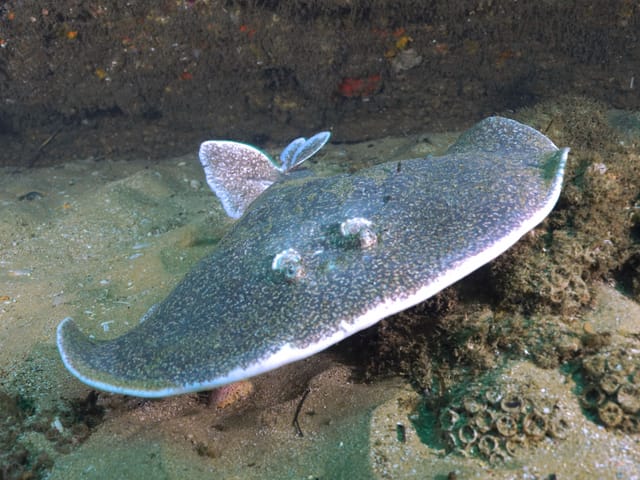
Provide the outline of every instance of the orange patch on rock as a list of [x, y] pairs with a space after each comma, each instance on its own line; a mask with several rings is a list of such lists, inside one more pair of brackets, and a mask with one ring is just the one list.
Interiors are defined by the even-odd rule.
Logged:
[[210, 402], [213, 405], [217, 408], [226, 408], [241, 401], [246, 399], [252, 395], [254, 391], [254, 387], [253, 383], [247, 380], [244, 380], [220, 387], [211, 391]]

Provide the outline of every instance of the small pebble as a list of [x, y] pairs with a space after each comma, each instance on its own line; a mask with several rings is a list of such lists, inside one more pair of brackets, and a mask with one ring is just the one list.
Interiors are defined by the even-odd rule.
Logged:
[[115, 322], [113, 321], [104, 321], [106, 322], [101, 322], [101, 324], [100, 324], [102, 327], [104, 332], [108, 332], [110, 328], [110, 324]]
[[10, 270], [8, 271], [8, 275], [12, 277], [31, 276], [32, 272], [31, 270], [27, 269], [18, 269], [16, 270]]
[[59, 418], [59, 417], [56, 416], [54, 420], [51, 423], [51, 427], [56, 429], [58, 432], [62, 433], [64, 430], [64, 428]]
[[35, 191], [31, 191], [27, 193], [19, 196], [18, 200], [22, 201], [26, 200], [29, 201], [37, 200], [43, 198], [43, 194], [39, 192]]

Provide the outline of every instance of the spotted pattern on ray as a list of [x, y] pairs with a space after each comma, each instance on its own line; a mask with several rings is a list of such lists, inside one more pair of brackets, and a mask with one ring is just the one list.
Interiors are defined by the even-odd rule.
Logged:
[[[559, 150], [548, 138], [531, 128], [508, 119], [491, 116], [460, 137], [444, 156], [421, 158], [383, 164], [355, 173], [320, 179], [309, 176], [276, 182], [250, 204], [244, 214], [208, 257], [202, 260], [161, 304], [151, 311], [144, 322], [123, 336], [109, 341], [94, 341], [82, 334], [70, 317], [58, 326], [58, 344], [65, 366], [83, 382], [108, 391], [150, 397], [164, 396], [211, 388], [262, 373], [317, 352], [390, 315], [421, 302], [498, 256], [548, 215], [559, 197], [568, 149]], [[340, 226], [350, 219], [358, 219], [375, 241], [363, 244], [344, 235]], [[300, 275], [286, 275], [273, 264], [277, 255], [292, 249], [291, 258], [302, 268]]]

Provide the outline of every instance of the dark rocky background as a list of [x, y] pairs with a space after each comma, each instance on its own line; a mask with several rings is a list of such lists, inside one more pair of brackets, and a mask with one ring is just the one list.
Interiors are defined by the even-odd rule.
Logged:
[[619, 109], [640, 108], [640, 6], [636, 0], [593, 1], [429, 0], [178, 0], [162, 1], [40, 0], [30, 1], [0, 1], [0, 164], [35, 166], [90, 156], [106, 156], [156, 158], [196, 151], [201, 140], [228, 137], [265, 147], [330, 127], [334, 141], [343, 142], [429, 130], [462, 129], [493, 112], [504, 112], [569, 93], [587, 96]]

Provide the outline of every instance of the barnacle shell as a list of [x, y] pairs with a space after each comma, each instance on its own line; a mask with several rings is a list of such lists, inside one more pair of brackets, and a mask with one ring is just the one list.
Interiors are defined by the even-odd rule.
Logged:
[[631, 415], [625, 415], [622, 420], [620, 424], [620, 428], [626, 433], [633, 434], [640, 433], [640, 420], [638, 417]]
[[460, 442], [457, 437], [453, 432], [449, 431], [444, 434], [444, 440], [449, 443], [450, 447], [453, 448], [460, 446]]
[[550, 419], [548, 426], [548, 432], [551, 437], [558, 439], [565, 439], [567, 436], [570, 429], [570, 425], [568, 421], [563, 416], [558, 415]]
[[608, 427], [615, 427], [619, 425], [623, 420], [624, 414], [620, 406], [616, 403], [612, 401], [608, 401], [598, 409], [598, 414], [601, 421]]
[[[622, 352], [618, 349], [617, 349], [606, 352], [606, 372], [612, 372], [619, 371], [620, 367], [620, 361], [622, 357]], [[601, 353], [602, 357], [604, 355]]]
[[476, 429], [472, 426], [468, 424], [464, 424], [459, 428], [458, 433], [458, 437], [463, 444], [473, 444], [477, 440], [478, 436]]
[[469, 449], [460, 447], [456, 449], [455, 452], [462, 456], [466, 458], [469, 458], [470, 454]]
[[507, 439], [506, 440], [504, 446], [506, 452], [511, 456], [515, 456], [516, 454], [517, 447], [524, 446], [527, 442], [527, 437], [523, 434], [521, 435], [515, 435]]
[[496, 389], [491, 389], [486, 391], [484, 395], [487, 402], [491, 405], [495, 405], [499, 403], [502, 399], [503, 397], [503, 393]]
[[547, 417], [543, 414], [537, 410], [533, 410], [526, 415], [523, 420], [522, 427], [525, 434], [536, 439], [540, 439], [544, 437], [547, 431]]
[[441, 413], [440, 418], [440, 425], [443, 430], [448, 431], [452, 431], [459, 421], [461, 416], [452, 408], [448, 408]]
[[583, 359], [582, 365], [587, 375], [592, 378], [596, 379], [601, 377], [606, 371], [606, 360], [604, 356], [600, 355], [594, 355]]
[[485, 409], [476, 413], [472, 418], [472, 422], [473, 424], [479, 432], [484, 433], [488, 432], [492, 428], [494, 421], [494, 415], [492, 411], [487, 409]]
[[494, 425], [496, 429], [502, 436], [507, 437], [514, 435], [518, 432], [518, 423], [516, 419], [510, 415], [505, 414], [498, 417], [495, 421]]
[[632, 356], [626, 355], [621, 359], [622, 373], [625, 375], [631, 375], [638, 370], [638, 360], [637, 356]]
[[499, 439], [495, 436], [490, 434], [485, 434], [480, 437], [478, 441], [478, 448], [481, 453], [488, 457], [490, 457], [493, 452], [499, 451], [500, 443]]
[[517, 394], [511, 394], [505, 395], [500, 402], [500, 407], [504, 413], [515, 414], [521, 412], [525, 405], [524, 398]]
[[640, 389], [636, 386], [628, 383], [624, 383], [619, 388], [617, 392], [617, 402], [626, 413], [634, 414], [640, 410]]
[[614, 374], [607, 374], [601, 378], [599, 383], [600, 387], [603, 391], [609, 395], [613, 395], [618, 389], [621, 384], [624, 380], [618, 375]]
[[503, 463], [507, 460], [503, 452], [499, 450], [495, 450], [489, 457], [489, 463], [492, 465]]
[[601, 406], [606, 400], [606, 396], [599, 386], [595, 385], [589, 385], [584, 391], [581, 398], [582, 402], [586, 408], [595, 408]]
[[463, 409], [470, 414], [474, 414], [483, 410], [487, 407], [480, 401], [472, 397], [463, 399]]

